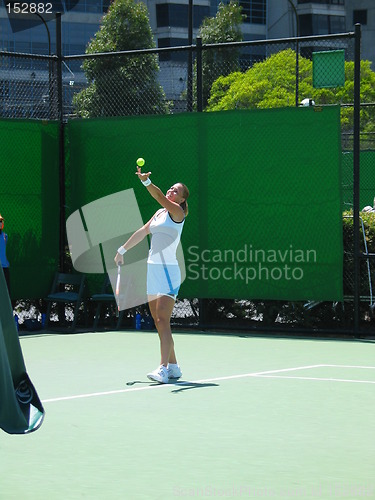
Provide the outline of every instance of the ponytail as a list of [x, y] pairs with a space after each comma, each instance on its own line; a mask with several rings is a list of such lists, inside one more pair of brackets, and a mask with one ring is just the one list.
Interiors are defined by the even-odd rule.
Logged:
[[185, 218], [188, 214], [188, 204], [186, 200], [185, 201], [180, 204], [180, 205], [183, 210], [185, 214]]
[[189, 191], [186, 185], [182, 183], [179, 183], [182, 185], [183, 189], [183, 197], [186, 199], [180, 205], [183, 210], [185, 214], [185, 218], [187, 216], [189, 211], [188, 208], [187, 198], [189, 197]]

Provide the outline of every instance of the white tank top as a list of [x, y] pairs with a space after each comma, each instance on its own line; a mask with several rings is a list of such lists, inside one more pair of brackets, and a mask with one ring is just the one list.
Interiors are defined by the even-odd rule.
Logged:
[[163, 208], [156, 212], [150, 224], [150, 231], [152, 236], [151, 241], [151, 246], [147, 263], [174, 265], [178, 264], [176, 253], [180, 239], [185, 220], [178, 222], [173, 221], [168, 211]]

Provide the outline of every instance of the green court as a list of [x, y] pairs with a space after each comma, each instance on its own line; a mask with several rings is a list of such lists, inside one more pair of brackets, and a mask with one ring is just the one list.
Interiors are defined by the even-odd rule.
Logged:
[[163, 385], [151, 383], [145, 374], [157, 366], [159, 345], [157, 333], [144, 331], [24, 336], [21, 341], [26, 366], [46, 410], [45, 420], [39, 431], [23, 436], [0, 433], [1, 469], [0, 498], [6, 500], [59, 499], [120, 499], [227, 498], [375, 498], [374, 464], [375, 460], [375, 346], [372, 342], [290, 339], [177, 332], [175, 336], [176, 351], [184, 374], [180, 382]]

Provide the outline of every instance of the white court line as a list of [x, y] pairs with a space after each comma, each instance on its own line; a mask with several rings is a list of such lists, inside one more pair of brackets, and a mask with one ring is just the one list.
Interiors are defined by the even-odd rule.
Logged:
[[314, 377], [310, 377], [288, 376], [283, 376], [263, 375], [259, 375], [256, 377], [263, 378], [285, 379], [304, 380], [324, 381], [326, 382], [328, 381], [337, 382], [356, 383], [375, 384], [375, 381], [360, 380], [348, 379], [324, 378]]
[[339, 365], [318, 364], [316, 365], [311, 365], [296, 367], [258, 372], [205, 379], [190, 381], [185, 381], [168, 384], [155, 384], [142, 387], [138, 387], [108, 391], [74, 395], [54, 398], [42, 400], [42, 403], [46, 403], [79, 399], [132, 392], [160, 389], [173, 386], [187, 386], [197, 384], [211, 383], [219, 381], [232, 380], [251, 377], [268, 378], [274, 378], [297, 379], [306, 380], [329, 381], [341, 382], [366, 383], [374, 384], [375, 381], [366, 381], [346, 379], [322, 378], [315, 377], [281, 376], [275, 374], [324, 367], [353, 368], [358, 368], [375, 369], [375, 367], [365, 366]]
[[[281, 376], [273, 375], [261, 374], [257, 376], [260, 378], [267, 378], [290, 379], [306, 380], [323, 381], [343, 382], [350, 383], [356, 383], [375, 384], [375, 381], [364, 380], [344, 379], [331, 378], [313, 377], [288, 376]], [[347, 368], [352, 369], [375, 369], [375, 366], [369, 366], [347, 365], [338, 365], [325, 364], [319, 366], [322, 367]]]
[[165, 384], [151, 385], [143, 387], [139, 387], [128, 389], [122, 389], [110, 391], [92, 393], [69, 396], [47, 399], [42, 401], [42, 403], [47, 403], [68, 400], [79, 399], [100, 396], [117, 394], [140, 391], [164, 388], [167, 387], [171, 387], [172, 385], [179, 386], [216, 382], [217, 381], [230, 380], [249, 377], [256, 377], [262, 375], [293, 371], [312, 368], [320, 367], [325, 365], [312, 365], [310, 366], [305, 366], [282, 369], [236, 375], [227, 376], [201, 380], [197, 380], [189, 382], [176, 382], [173, 384]]
[[331, 367], [345, 368], [362, 369], [375, 369], [375, 366], [367, 366], [349, 365], [337, 365], [326, 364], [320, 366]]
[[240, 378], [252, 377], [256, 377], [264, 375], [286, 372], [295, 371], [306, 369], [317, 368], [321, 367], [326, 365], [317, 364], [319, 365], [312, 365], [296, 367], [283, 369], [272, 370], [268, 371], [251, 373], [246, 374], [234, 375], [230, 376], [213, 378], [209, 379], [196, 381], [191, 383], [205, 383], [218, 381], [229, 380]]

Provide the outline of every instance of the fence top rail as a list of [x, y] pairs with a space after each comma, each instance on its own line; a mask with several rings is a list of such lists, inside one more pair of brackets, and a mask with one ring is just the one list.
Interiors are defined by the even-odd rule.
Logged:
[[354, 32], [346, 32], [348, 33], [343, 33], [327, 35], [319, 35], [300, 37], [296, 37], [276, 39], [271, 39], [247, 41], [231, 42], [211, 44], [202, 44], [200, 45], [194, 44], [182, 46], [157, 48], [143, 49], [128, 51], [109, 52], [89, 54], [73, 55], [64, 56], [64, 59], [70, 60], [75, 59], [81, 59], [101, 57], [116, 57], [124, 55], [139, 55], [161, 53], [177, 51], [188, 51], [192, 49], [196, 50], [197, 47], [204, 50], [206, 49], [230, 47], [260, 46], [265, 45], [287, 43], [292, 43], [308, 41], [317, 41], [339, 39], [352, 38], [356, 37]]
[[[375, 102], [371, 102], [369, 103], [360, 103], [360, 106], [363, 107], [373, 107], [375, 106]], [[345, 104], [340, 104], [341, 107], [354, 107], [354, 103], [347, 103]]]
[[256, 46], [278, 44], [283, 44], [310, 41], [318, 41], [338, 39], [352, 38], [356, 37], [354, 32], [348, 32], [344, 33], [322, 35], [318, 35], [298, 37], [294, 37], [274, 39], [270, 39], [247, 41], [233, 42], [210, 44], [203, 44], [201, 48], [219, 48], [223, 46]]
[[[131, 50], [112, 52], [104, 52], [89, 54], [68, 55], [62, 56], [62, 60], [87, 59], [91, 58], [112, 57], [116, 57], [128, 55], [139, 55], [154, 54], [178, 51], [186, 51], [199, 49], [206, 50], [215, 48], [259, 46], [265, 45], [295, 43], [300, 42], [330, 40], [348, 38], [355, 38], [355, 32], [344, 33], [325, 35], [320, 35], [274, 39], [257, 40], [249, 41], [232, 42], [196, 45], [196, 44], [182, 46]], [[58, 60], [58, 56], [53, 54], [47, 55], [22, 53], [6, 51], [0, 51], [0, 56], [37, 59], [44, 60]]]
[[0, 53], [0, 57], [3, 56], [9, 57], [24, 58], [34, 59], [45, 60], [52, 60], [56, 61], [58, 60], [58, 56], [53, 54], [49, 55], [35, 54], [26, 53], [22, 53], [6, 51], [1, 50]]
[[131, 50], [112, 52], [104, 52], [88, 54], [68, 55], [63, 57], [64, 60], [84, 59], [112, 57], [116, 57], [130, 55], [142, 55], [162, 53], [166, 52], [183, 51], [188, 51], [197, 46], [194, 45], [188, 45], [184, 46], [168, 47]]

